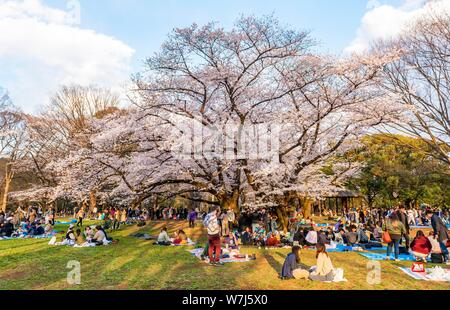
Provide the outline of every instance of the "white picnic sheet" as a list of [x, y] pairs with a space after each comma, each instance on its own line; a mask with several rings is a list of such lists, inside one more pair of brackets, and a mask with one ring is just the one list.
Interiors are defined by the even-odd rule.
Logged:
[[450, 269], [445, 269], [438, 266], [437, 266], [433, 268], [426, 268], [426, 272], [418, 273], [419, 272], [414, 272], [410, 269], [412, 268], [404, 267], [397, 267], [400, 269], [405, 273], [411, 277], [417, 280], [430, 281], [446, 282], [450, 282]]
[[[240, 263], [252, 261], [245, 258], [241, 258], [229, 257], [227, 258], [221, 258], [220, 261], [224, 263]], [[204, 249], [202, 248], [196, 248], [198, 249], [188, 250], [189, 252], [200, 260], [201, 260], [201, 254], [202, 254]], [[209, 263], [209, 260], [206, 256], [206, 258], [204, 261], [205, 263]]]

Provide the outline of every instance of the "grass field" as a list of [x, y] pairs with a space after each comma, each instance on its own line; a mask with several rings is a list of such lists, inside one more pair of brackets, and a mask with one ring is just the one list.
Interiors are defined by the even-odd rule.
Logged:
[[[61, 246], [48, 246], [48, 239], [41, 240], [25, 239], [27, 240], [0, 241], [0, 289], [29, 290], [43, 289], [48, 290], [66, 289], [83, 290], [109, 289], [113, 290], [134, 289], [190, 289], [242, 289], [271, 290], [275, 289], [292, 290], [347, 290], [372, 289], [382, 290], [413, 289], [420, 290], [437, 289], [450, 290], [450, 283], [439, 283], [414, 280], [403, 273], [396, 266], [411, 266], [409, 262], [381, 262], [382, 272], [380, 285], [369, 285], [366, 280], [367, 274], [367, 259], [355, 253], [330, 253], [334, 266], [343, 268], [348, 282], [338, 283], [324, 283], [295, 280], [282, 281], [277, 277], [289, 249], [272, 249], [242, 248], [242, 253], [257, 254], [257, 260], [246, 263], [234, 263], [219, 267], [210, 267], [189, 254], [186, 247], [160, 247], [152, 245], [152, 241], [141, 240], [129, 235], [139, 232], [149, 233], [155, 236], [165, 223], [155, 222], [141, 228], [134, 226], [129, 226], [110, 234], [116, 239], [120, 240], [118, 244], [109, 246], [90, 248], [76, 248]], [[71, 259], [81, 262], [81, 285], [70, 286], [66, 280], [68, 269], [67, 264]], [[201, 227], [186, 228], [186, 223], [173, 222], [168, 225], [171, 232], [183, 228], [193, 240], [205, 241], [205, 236]], [[315, 265], [314, 250], [302, 250], [302, 261], [308, 265]], [[58, 230], [65, 230], [67, 226], [58, 226]]]

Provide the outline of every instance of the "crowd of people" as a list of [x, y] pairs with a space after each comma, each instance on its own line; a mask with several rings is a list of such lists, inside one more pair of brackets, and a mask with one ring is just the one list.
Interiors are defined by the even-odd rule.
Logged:
[[103, 226], [99, 225], [91, 226], [86, 226], [83, 231], [79, 228], [76, 228], [75, 224], [70, 224], [68, 229], [64, 236], [61, 238], [61, 242], [56, 242], [57, 238], [55, 237], [48, 243], [51, 245], [56, 245], [79, 246], [94, 246], [107, 245], [113, 240], [108, 235], [106, 231]]
[[[189, 222], [189, 227], [195, 227], [198, 220], [202, 221], [208, 232], [208, 242], [205, 254], [212, 265], [220, 265], [220, 258], [224, 248], [236, 249], [240, 245], [263, 247], [313, 247], [324, 250], [317, 254], [323, 259], [327, 249], [342, 245], [367, 249], [381, 247], [383, 242], [388, 244], [385, 259], [391, 259], [391, 252], [394, 256], [393, 260], [398, 260], [401, 253], [411, 253], [418, 260], [424, 261], [430, 259], [434, 262], [448, 262], [448, 236], [449, 210], [433, 210], [426, 208], [410, 208], [400, 205], [391, 209], [373, 208], [346, 208], [340, 217], [328, 209], [321, 213], [336, 224], [319, 226], [309, 217], [305, 219], [301, 208], [297, 208], [289, 217], [287, 228], [281, 229], [280, 220], [275, 210], [266, 208], [243, 210], [238, 217], [232, 208], [225, 210], [214, 207], [207, 212], [198, 208], [150, 207], [112, 207], [96, 208], [77, 207], [69, 211], [65, 209], [60, 211], [59, 216], [66, 216], [70, 213], [77, 221], [69, 228], [61, 242], [68, 244], [82, 244], [88, 242], [99, 245], [108, 240], [106, 230], [118, 230], [121, 225], [135, 223], [142, 226], [148, 221], [180, 220]], [[24, 210], [20, 207], [9, 213], [0, 212], [0, 237], [22, 237], [46, 235], [52, 233], [57, 214], [52, 206], [44, 210], [39, 206], [30, 206]], [[156, 243], [160, 245], [183, 245], [192, 242], [182, 229], [170, 238], [165, 227], [159, 235]], [[433, 228], [427, 237], [422, 230], [417, 231], [415, 238], [410, 240], [410, 229], [429, 225]], [[83, 223], [85, 219], [98, 220], [102, 221], [102, 225], [95, 227], [86, 226], [83, 231]], [[298, 259], [296, 252], [291, 253]]]
[[13, 212], [6, 212], [0, 211], [0, 238], [22, 238], [49, 235], [53, 232], [53, 228], [55, 224], [55, 212], [53, 208], [48, 208], [45, 212], [41, 207], [31, 206], [24, 210], [19, 207]]

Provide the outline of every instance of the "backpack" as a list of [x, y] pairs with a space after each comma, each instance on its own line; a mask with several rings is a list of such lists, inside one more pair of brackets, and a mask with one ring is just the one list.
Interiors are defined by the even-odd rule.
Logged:
[[442, 264], [443, 262], [443, 255], [440, 253], [432, 253], [431, 256], [431, 262], [435, 264]]

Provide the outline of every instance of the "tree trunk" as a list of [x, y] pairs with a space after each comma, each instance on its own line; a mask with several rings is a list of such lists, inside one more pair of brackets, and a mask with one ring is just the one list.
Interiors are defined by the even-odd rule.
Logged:
[[285, 206], [279, 206], [276, 208], [276, 212], [280, 223], [285, 234], [288, 230], [288, 217]]
[[91, 190], [90, 192], [90, 196], [89, 201], [90, 211], [92, 212], [95, 207], [97, 206], [96, 192], [95, 190]]
[[3, 195], [1, 200], [0, 209], [4, 212], [6, 212], [8, 196], [10, 188], [10, 185], [13, 178], [12, 166], [9, 162], [7, 165], [6, 163], [5, 172], [4, 182]]
[[307, 218], [311, 217], [312, 216], [312, 212], [313, 202], [310, 198], [305, 198], [304, 209], [304, 217]]
[[239, 190], [234, 190], [232, 194], [233, 195], [224, 195], [220, 200], [220, 206], [222, 210], [227, 210], [231, 208], [235, 213], [237, 217], [240, 213], [239, 202], [239, 198], [240, 194]]

